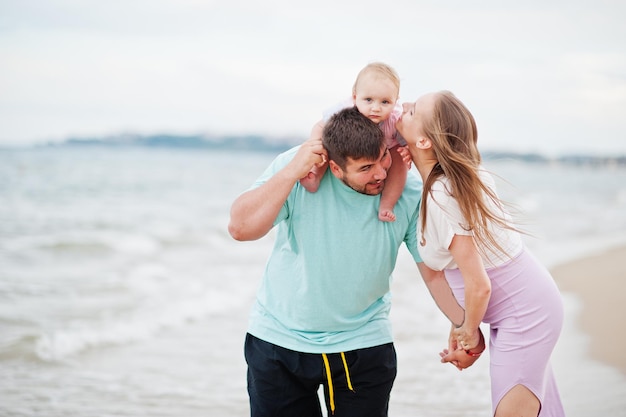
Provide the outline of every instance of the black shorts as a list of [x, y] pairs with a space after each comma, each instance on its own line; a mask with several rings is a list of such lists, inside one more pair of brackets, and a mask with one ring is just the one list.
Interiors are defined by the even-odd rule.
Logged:
[[397, 373], [397, 362], [395, 349], [393, 343], [341, 353], [335, 353], [326, 355], [297, 352], [266, 342], [247, 333], [245, 344], [245, 356], [248, 367], [247, 379], [252, 417], [322, 417], [321, 407], [317, 393], [320, 385], [324, 386], [325, 401], [329, 416], [340, 417], [378, 417], [387, 416], [390, 392]]

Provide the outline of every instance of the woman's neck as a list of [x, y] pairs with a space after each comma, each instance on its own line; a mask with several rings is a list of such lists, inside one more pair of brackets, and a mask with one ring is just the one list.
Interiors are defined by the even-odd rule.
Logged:
[[432, 152], [422, 152], [412, 153], [413, 164], [414, 163], [421, 177], [423, 182], [425, 182], [433, 168], [438, 162], [438, 161]]

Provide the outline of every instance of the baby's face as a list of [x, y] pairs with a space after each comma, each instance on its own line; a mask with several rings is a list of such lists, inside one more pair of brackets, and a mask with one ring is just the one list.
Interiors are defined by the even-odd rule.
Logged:
[[371, 74], [365, 76], [361, 79], [356, 87], [356, 91], [352, 98], [355, 105], [361, 113], [377, 124], [388, 119], [394, 108], [399, 95], [396, 87], [392, 81], [387, 78], [377, 75]]

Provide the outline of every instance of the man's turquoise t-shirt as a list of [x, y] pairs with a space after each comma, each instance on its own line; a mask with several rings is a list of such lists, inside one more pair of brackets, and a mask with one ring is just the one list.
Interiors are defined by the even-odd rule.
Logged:
[[[404, 192], [394, 209], [396, 222], [383, 222], [378, 219], [379, 196], [364, 195], [353, 190], [338, 179], [327, 169], [317, 193], [309, 193], [297, 182], [275, 221], [277, 228], [274, 247], [266, 266], [263, 278], [250, 316], [249, 333], [261, 339], [294, 351], [310, 353], [334, 353], [370, 347], [392, 342], [391, 326], [388, 318], [391, 300], [390, 287], [399, 247], [404, 241], [416, 262], [421, 262], [417, 249], [416, 229], [422, 184], [414, 173], [409, 173]], [[294, 148], [278, 156], [252, 188], [263, 184], [290, 161], [298, 148]]]

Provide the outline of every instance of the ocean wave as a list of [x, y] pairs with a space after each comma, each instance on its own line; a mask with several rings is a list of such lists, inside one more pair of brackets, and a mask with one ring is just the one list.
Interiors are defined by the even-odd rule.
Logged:
[[11, 239], [5, 239], [2, 243], [2, 250], [14, 253], [21, 253], [31, 251], [41, 251], [56, 254], [85, 254], [100, 255], [110, 252], [119, 252], [131, 255], [149, 255], [157, 252], [160, 247], [160, 242], [148, 235], [116, 231], [105, 230], [103, 231], [71, 231], [52, 234], [25, 236], [18, 236]]
[[34, 340], [33, 350], [37, 358], [46, 361], [60, 361], [88, 350], [109, 346], [121, 345], [149, 339], [159, 332], [165, 329], [181, 326], [187, 323], [200, 320], [214, 313], [241, 307], [247, 300], [230, 292], [210, 290], [194, 298], [186, 297], [173, 302], [159, 302], [134, 314], [97, 321], [86, 321], [40, 335]]

